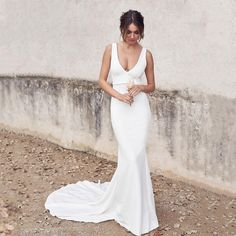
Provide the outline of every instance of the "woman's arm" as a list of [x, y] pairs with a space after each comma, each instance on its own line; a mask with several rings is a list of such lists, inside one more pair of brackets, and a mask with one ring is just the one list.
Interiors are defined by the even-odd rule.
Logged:
[[147, 52], [146, 56], [147, 64], [147, 65], [145, 69], [146, 79], [147, 77], [147, 85], [134, 85], [129, 91], [129, 93], [133, 96], [137, 95], [139, 92], [143, 92], [148, 93], [153, 92], [155, 89], [155, 85], [154, 68], [154, 64], [152, 54], [148, 49]]
[[108, 76], [110, 68], [111, 56], [111, 52], [112, 48], [111, 44], [110, 44], [106, 46], [103, 56], [102, 63], [100, 71], [99, 79], [98, 83], [101, 88], [107, 93], [111, 96], [117, 99], [126, 103], [131, 104], [133, 101], [133, 97], [128, 93], [124, 94], [120, 94], [119, 92], [112, 88], [112, 87], [107, 81]]

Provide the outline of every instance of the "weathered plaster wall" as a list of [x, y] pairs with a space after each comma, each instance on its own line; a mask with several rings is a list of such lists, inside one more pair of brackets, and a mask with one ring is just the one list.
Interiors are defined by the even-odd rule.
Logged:
[[[152, 130], [149, 136], [148, 148], [148, 155], [151, 171], [168, 175], [173, 174], [191, 179], [210, 186], [236, 193], [236, 99], [231, 99], [215, 95], [208, 95], [192, 90], [187, 90], [156, 91], [149, 96], [153, 117]], [[98, 155], [105, 155], [108, 159], [116, 160], [117, 145], [110, 125], [110, 99], [98, 87], [94, 82], [67, 79], [27, 76], [29, 77], [0, 77], [0, 124], [5, 127], [10, 127], [14, 129], [42, 137], [68, 148], [73, 148], [94, 153]]]
[[236, 0], [131, 0], [127, 1], [95, 0], [39, 0], [35, 1], [27, 0], [0, 0], [0, 53], [1, 57], [0, 64], [0, 75], [30, 74], [77, 78], [82, 78], [88, 80], [97, 80], [103, 52], [106, 44], [120, 40], [119, 33], [119, 18], [122, 12], [131, 8], [141, 11], [145, 18], [145, 39], [140, 43], [152, 51], [155, 63], [155, 71], [158, 88], [165, 90], [192, 88], [208, 94], [215, 94], [236, 98], [236, 58], [235, 54], [236, 48]]

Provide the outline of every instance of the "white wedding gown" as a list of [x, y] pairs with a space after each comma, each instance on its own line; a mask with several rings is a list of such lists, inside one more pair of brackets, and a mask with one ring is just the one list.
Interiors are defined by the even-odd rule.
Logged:
[[[136, 96], [131, 106], [111, 97], [111, 119], [113, 128], [118, 144], [118, 163], [117, 168], [110, 182], [90, 182], [86, 180], [65, 186], [51, 193], [48, 197], [45, 204], [45, 208], [50, 210], [50, 214], [59, 218], [63, 219], [86, 222], [92, 222], [96, 223], [109, 220], [114, 220], [131, 232], [135, 235], [141, 235], [149, 232], [159, 226], [156, 214], [153, 190], [145, 149], [147, 136], [151, 115], [148, 99], [145, 93], [141, 92]], [[122, 93], [127, 92], [127, 84], [131, 81], [135, 84], [139, 84], [143, 83], [143, 77], [146, 64], [146, 49], [143, 47], [137, 63], [131, 70], [125, 71], [119, 61], [118, 56], [117, 43], [112, 43], [112, 54], [110, 71], [112, 78], [113, 88]]]

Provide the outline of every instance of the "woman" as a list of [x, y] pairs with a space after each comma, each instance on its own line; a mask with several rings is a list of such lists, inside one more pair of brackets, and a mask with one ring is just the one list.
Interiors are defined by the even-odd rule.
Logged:
[[[88, 222], [99, 222], [113, 219], [135, 235], [141, 235], [149, 232], [159, 226], [156, 214], [154, 198], [149, 168], [148, 167], [145, 148], [151, 114], [147, 97], [145, 93], [153, 92], [155, 88], [153, 64], [152, 54], [138, 43], [144, 35], [144, 30], [143, 17], [139, 11], [129, 10], [120, 16], [120, 28], [123, 41], [111, 44], [106, 47], [103, 57], [99, 80], [99, 84], [103, 90], [111, 96], [111, 119], [114, 132], [118, 142], [118, 163], [117, 168], [110, 182], [98, 183], [86, 181], [80, 181], [75, 184], [70, 184], [54, 192], [49, 195], [45, 204], [46, 209], [49, 209], [51, 214], [63, 219]], [[111, 73], [112, 81], [112, 87], [107, 81], [109, 72]], [[146, 84], [143, 77], [144, 72], [146, 75]], [[156, 231], [155, 236], [160, 235]]]

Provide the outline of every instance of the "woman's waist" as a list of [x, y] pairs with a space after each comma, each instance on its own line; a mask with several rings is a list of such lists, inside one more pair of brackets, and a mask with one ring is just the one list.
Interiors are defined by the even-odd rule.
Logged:
[[132, 77], [127, 75], [128, 76], [112, 76], [112, 83], [113, 85], [128, 84], [132, 83], [133, 84], [144, 84], [145, 80], [144, 82], [143, 78], [139, 77], [135, 78], [136, 77]]
[[121, 83], [117, 84], [112, 84], [113, 89], [118, 90], [116, 91], [125, 93], [129, 91], [127, 90], [132, 87], [134, 85], [146, 85], [143, 83], [138, 83], [140, 84], [132, 83], [133, 84], [129, 83]]
[[144, 85], [147, 83], [143, 83], [145, 82], [139, 79], [134, 79], [124, 80], [120, 80], [116, 79], [118, 80], [113, 81], [115, 80], [112, 81], [112, 85], [114, 89], [123, 90], [127, 90], [133, 86], [136, 85]]

